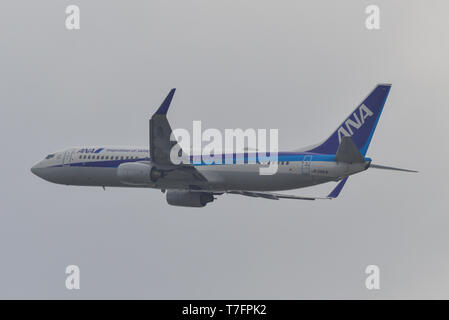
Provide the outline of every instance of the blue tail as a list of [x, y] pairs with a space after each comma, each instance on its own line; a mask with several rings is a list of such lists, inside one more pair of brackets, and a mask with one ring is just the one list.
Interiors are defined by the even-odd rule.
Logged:
[[313, 146], [308, 152], [327, 154], [336, 154], [339, 145], [343, 136], [351, 136], [354, 143], [364, 157], [365, 156], [382, 111], [390, 90], [392, 84], [379, 84], [368, 96], [348, 117], [331, 135], [330, 137], [318, 146]]

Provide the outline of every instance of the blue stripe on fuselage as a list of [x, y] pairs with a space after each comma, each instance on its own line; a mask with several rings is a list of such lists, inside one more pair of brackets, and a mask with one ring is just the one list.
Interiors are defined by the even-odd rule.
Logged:
[[107, 160], [99, 161], [83, 162], [71, 163], [70, 166], [79, 167], [98, 167], [111, 168], [115, 168], [119, 166], [120, 164], [125, 163], [132, 162], [145, 161], [149, 161], [149, 158], [141, 158], [143, 159], [138, 159], [118, 160]]
[[[304, 158], [307, 156], [311, 157], [311, 161], [334, 161], [336, 155], [328, 155], [308, 153], [281, 152], [276, 156], [274, 153], [271, 157], [269, 152], [266, 157], [260, 157], [255, 153], [247, 154], [249, 153], [239, 154], [225, 154], [217, 155], [215, 158], [221, 159], [221, 163], [217, 161], [213, 163], [206, 163], [203, 158], [200, 162], [199, 156], [190, 156], [190, 160], [193, 165], [197, 166], [210, 165], [233, 164], [255, 163], [260, 162], [276, 161], [280, 162], [291, 161], [304, 161]], [[211, 157], [211, 160], [215, 159]]]
[[[277, 158], [273, 155], [271, 158], [268, 153], [267, 158], [260, 158], [262, 162], [272, 161], [285, 162], [287, 161], [292, 162], [302, 162], [306, 156], [310, 157], [312, 162], [333, 162], [335, 158], [335, 155], [331, 155], [311, 153], [281, 152], [279, 152]], [[203, 161], [199, 163], [194, 163], [193, 161], [194, 157], [196, 161], [200, 156], [190, 156], [190, 160], [194, 166], [220, 165], [221, 164], [242, 164], [250, 162], [251, 163], [256, 163], [259, 159], [256, 153], [248, 154], [237, 154], [221, 154], [222, 163], [207, 163]], [[113, 160], [109, 160], [78, 162], [74, 162], [66, 166], [81, 167], [115, 168], [123, 163], [145, 161], [150, 161], [150, 158], [146, 157], [147, 158], [133, 159]], [[64, 165], [56, 165], [55, 167], [61, 167]], [[370, 161], [370, 158], [365, 158], [366, 161]], [[229, 160], [229, 163], [225, 162]]]

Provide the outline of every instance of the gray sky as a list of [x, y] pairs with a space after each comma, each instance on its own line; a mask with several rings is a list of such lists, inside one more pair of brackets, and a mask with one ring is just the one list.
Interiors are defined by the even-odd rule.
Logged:
[[[449, 70], [448, 1], [185, 1], [6, 1], [0, 3], [0, 74], [2, 165], [0, 232], [0, 298], [374, 298], [449, 298], [449, 220], [447, 206], [448, 183], [447, 156]], [[148, 118], [173, 86], [178, 88], [169, 115], [173, 127], [191, 128], [193, 120], [203, 120], [203, 128], [279, 128], [281, 149], [288, 150], [318, 142], [329, 135], [348, 114], [380, 81], [394, 84], [368, 153], [375, 163], [417, 169], [419, 175], [370, 170], [350, 178], [339, 199], [332, 201], [273, 201], [228, 195], [200, 210], [167, 206], [164, 195], [155, 190], [72, 187], [51, 184], [31, 175], [30, 167], [50, 152], [72, 146], [95, 145], [148, 145]], [[381, 267], [381, 291], [366, 291], [364, 270], [371, 263]], [[81, 30], [65, 30], [65, 7], [71, 3], [81, 6]], [[65, 266], [75, 264], [81, 268], [81, 290], [69, 292], [65, 287]], [[379, 4], [382, 29], [369, 32], [364, 26], [366, 5]], [[293, 191], [302, 195], [326, 195], [334, 184]]]

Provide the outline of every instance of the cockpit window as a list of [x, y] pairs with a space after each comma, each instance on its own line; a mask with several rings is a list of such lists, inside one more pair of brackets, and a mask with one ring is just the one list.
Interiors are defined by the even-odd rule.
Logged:
[[48, 155], [47, 155], [45, 159], [50, 159], [54, 157], [56, 155], [54, 154], [50, 154]]

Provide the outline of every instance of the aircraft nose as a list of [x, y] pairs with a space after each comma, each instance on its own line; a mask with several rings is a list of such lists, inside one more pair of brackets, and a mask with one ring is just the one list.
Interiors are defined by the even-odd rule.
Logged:
[[32, 173], [39, 177], [41, 177], [39, 173], [40, 173], [40, 169], [38, 168], [38, 164], [35, 165], [30, 169]]

